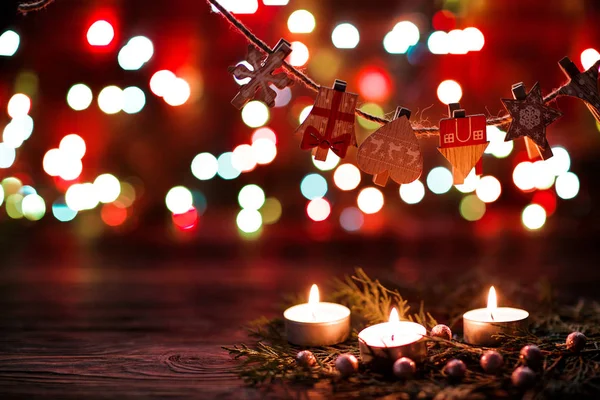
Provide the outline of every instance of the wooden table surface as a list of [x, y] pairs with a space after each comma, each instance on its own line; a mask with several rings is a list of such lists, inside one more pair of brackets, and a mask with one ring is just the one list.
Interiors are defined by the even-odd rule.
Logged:
[[[255, 246], [251, 243], [242, 248], [222, 249], [214, 254], [208, 248], [181, 251], [176, 248], [155, 252], [151, 246], [132, 247], [124, 257], [108, 245], [100, 248], [49, 241], [42, 249], [24, 245], [3, 255], [0, 271], [0, 392], [6, 398], [114, 399], [143, 398], [251, 399], [276, 398], [325, 398], [322, 392], [266, 392], [244, 386], [231, 370], [235, 363], [220, 347], [246, 341], [243, 324], [258, 317], [280, 315], [282, 296], [309, 288], [312, 282], [325, 283], [335, 276], [352, 273], [354, 267], [360, 264], [372, 276], [392, 275], [409, 284], [441, 276], [444, 271], [454, 273], [478, 267], [515, 274], [525, 281], [543, 272], [565, 283], [569, 265], [546, 250], [552, 244], [542, 238], [537, 245], [529, 243], [527, 253], [488, 245], [474, 257], [460, 258], [454, 244], [428, 253], [426, 244], [418, 251], [429, 256], [422, 262], [411, 255], [419, 247], [398, 247], [393, 243], [384, 243], [373, 251], [358, 251], [361, 256], [343, 255], [344, 251], [321, 245], [323, 254], [330, 253], [330, 257], [300, 256], [295, 251], [269, 254], [268, 246]], [[588, 287], [597, 287], [597, 271], [589, 269], [596, 279], [587, 278]], [[390, 259], [375, 260], [373, 254], [381, 254], [385, 247]], [[502, 257], [518, 260], [510, 263], [502, 261]], [[64, 246], [60, 251], [49, 249]]]

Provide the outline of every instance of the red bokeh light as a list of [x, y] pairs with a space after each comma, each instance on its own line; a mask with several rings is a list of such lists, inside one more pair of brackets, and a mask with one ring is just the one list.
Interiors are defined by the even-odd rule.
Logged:
[[124, 223], [127, 218], [127, 210], [124, 206], [117, 203], [112, 203], [103, 205], [101, 212], [101, 217], [105, 224], [109, 226], [114, 227], [118, 226]]
[[192, 208], [185, 213], [177, 214], [172, 214], [172, 219], [174, 224], [179, 228], [183, 230], [189, 230], [193, 228], [197, 225], [198, 219], [198, 214], [196, 208]]
[[360, 94], [368, 101], [383, 102], [389, 98], [391, 90], [391, 78], [385, 70], [377, 67], [369, 66], [361, 70], [358, 75], [358, 86]]
[[432, 25], [435, 30], [445, 31], [448, 32], [456, 27], [456, 21], [455, 17], [453, 13], [447, 10], [440, 10], [433, 15], [432, 21]]
[[549, 217], [551, 215], [556, 211], [557, 204], [557, 200], [556, 195], [554, 191], [546, 190], [541, 191], [537, 191], [534, 195], [532, 201], [533, 204], [537, 204], [543, 207]]

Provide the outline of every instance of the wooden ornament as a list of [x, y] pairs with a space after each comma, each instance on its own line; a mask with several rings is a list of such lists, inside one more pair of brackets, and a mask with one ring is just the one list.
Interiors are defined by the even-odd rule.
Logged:
[[362, 171], [374, 175], [373, 182], [380, 186], [385, 186], [389, 177], [397, 183], [402, 184], [412, 182], [420, 177], [423, 167], [423, 159], [419, 144], [409, 121], [411, 111], [409, 109], [398, 107], [393, 120], [373, 133], [360, 145], [357, 155], [357, 164]]
[[437, 148], [443, 156], [449, 161], [452, 166], [452, 171], [454, 180], [453, 184], [463, 184], [465, 179], [474, 166], [476, 174], [482, 174], [482, 156], [489, 143], [487, 140], [485, 115], [481, 114], [466, 116], [465, 110], [461, 109], [459, 103], [451, 103], [449, 107], [450, 118], [445, 118], [440, 121], [440, 147]]
[[355, 114], [354, 114], [357, 101], [357, 94], [346, 92], [346, 81], [336, 80], [332, 88], [320, 87], [313, 107], [305, 121], [295, 131], [302, 134], [301, 150], [314, 149], [315, 160], [326, 161], [328, 150], [331, 150], [341, 158], [345, 157], [348, 146], [357, 144], [354, 130]]
[[553, 156], [552, 151], [546, 137], [546, 126], [547, 126], [562, 116], [562, 113], [555, 109], [545, 105], [538, 83], [537, 82], [527, 94], [524, 86], [521, 82], [513, 85], [512, 90], [514, 99], [501, 99], [504, 106], [512, 118], [512, 121], [507, 131], [505, 141], [513, 140], [520, 137], [524, 137], [527, 150], [530, 159], [541, 158], [545, 160]]
[[231, 102], [237, 109], [242, 109], [244, 105], [255, 97], [257, 91], [260, 90], [257, 98], [263, 101], [271, 108], [275, 105], [276, 92], [269, 86], [272, 84], [281, 89], [291, 85], [292, 81], [284, 72], [273, 74], [274, 70], [281, 67], [284, 59], [292, 52], [291, 45], [283, 39], [280, 39], [273, 52], [263, 60], [263, 55], [254, 45], [249, 45], [246, 59], [253, 69], [251, 70], [245, 65], [241, 64], [229, 67], [229, 71], [238, 79], [250, 78], [249, 82], [241, 86], [238, 93]]
[[559, 65], [565, 75], [569, 78], [569, 82], [559, 90], [559, 94], [578, 98], [584, 101], [586, 105], [598, 123], [600, 123], [600, 95], [598, 87], [598, 76], [600, 65], [600, 60], [596, 61], [591, 67], [584, 72], [580, 72], [576, 65], [567, 57], [565, 57], [559, 61]]

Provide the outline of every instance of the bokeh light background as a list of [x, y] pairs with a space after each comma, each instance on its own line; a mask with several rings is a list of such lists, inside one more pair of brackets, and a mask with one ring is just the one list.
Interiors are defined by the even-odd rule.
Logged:
[[[356, 148], [343, 161], [331, 153], [323, 163], [300, 149], [294, 130], [310, 111], [315, 94], [298, 84], [279, 91], [274, 109], [252, 100], [240, 112], [229, 104], [241, 84], [227, 72], [227, 66], [245, 63], [246, 42], [202, 1], [183, 1], [175, 8], [167, 2], [115, 1], [57, 2], [44, 11], [18, 16], [15, 4], [0, 5], [0, 123], [3, 127], [0, 149], [0, 229], [21, 231], [54, 230], [72, 233], [87, 240], [151, 235], [168, 241], [185, 242], [220, 240], [265, 241], [281, 236], [289, 240], [342, 240], [348, 237], [424, 237], [459, 234], [490, 239], [503, 235], [526, 236], [591, 231], [598, 220], [598, 186], [595, 182], [600, 149], [600, 128], [581, 101], [563, 97], [555, 104], [565, 115], [547, 130], [555, 157], [546, 161], [528, 160], [523, 141], [504, 142], [505, 132], [495, 127], [487, 127], [490, 144], [484, 156], [484, 176], [470, 175], [463, 185], [453, 186], [451, 168], [437, 151], [438, 138], [420, 139], [425, 161], [422, 177], [409, 184], [378, 187], [356, 167]], [[538, 80], [545, 94], [566, 80], [556, 62], [567, 54], [583, 70], [599, 59], [600, 40], [596, 32], [600, 6], [592, 1], [471, 2], [458, 0], [401, 2], [290, 0], [223, 0], [223, 4], [269, 44], [284, 36], [294, 48], [288, 61], [328, 87], [337, 78], [348, 81], [348, 90], [359, 94], [361, 109], [382, 117], [401, 105], [414, 111], [412, 119], [434, 124], [446, 115], [446, 104], [459, 101], [469, 114], [503, 114], [500, 97], [511, 98], [510, 85], [523, 80], [529, 89]], [[357, 117], [357, 137], [360, 142], [380, 126]], [[70, 24], [55, 24], [59, 17]]]

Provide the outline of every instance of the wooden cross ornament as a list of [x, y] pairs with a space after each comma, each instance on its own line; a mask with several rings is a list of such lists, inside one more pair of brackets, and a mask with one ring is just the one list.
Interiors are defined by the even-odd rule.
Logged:
[[389, 177], [399, 184], [403, 184], [412, 182], [420, 177], [423, 167], [423, 159], [420, 147], [409, 120], [412, 111], [398, 106], [392, 121], [382, 127], [366, 138], [359, 148], [357, 155], [357, 164], [362, 171], [374, 175], [373, 182], [380, 186], [385, 186]]
[[280, 39], [273, 52], [263, 60], [264, 56], [255, 46], [249, 45], [246, 59], [253, 69], [249, 69], [246, 65], [240, 64], [228, 68], [229, 72], [233, 74], [238, 80], [249, 78], [249, 82], [241, 86], [238, 93], [231, 102], [237, 109], [242, 109], [244, 105], [255, 97], [257, 91], [260, 90], [258, 99], [263, 100], [270, 108], [275, 105], [276, 92], [269, 85], [273, 84], [280, 90], [294, 83], [284, 72], [273, 74], [274, 70], [281, 67], [284, 59], [290, 54], [292, 50], [290, 45], [285, 39]]

